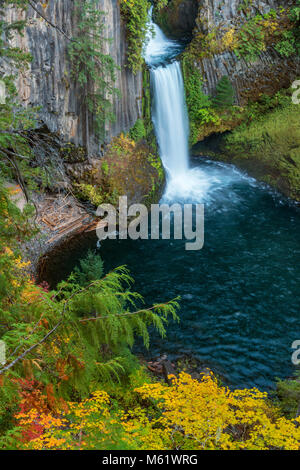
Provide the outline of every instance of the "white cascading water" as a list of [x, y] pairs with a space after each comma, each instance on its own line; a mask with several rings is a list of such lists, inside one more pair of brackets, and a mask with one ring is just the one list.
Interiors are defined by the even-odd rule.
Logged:
[[[145, 61], [149, 65], [151, 73], [151, 82], [153, 105], [152, 116], [159, 147], [161, 159], [166, 170], [169, 184], [175, 181], [181, 181], [188, 169], [188, 141], [189, 129], [183, 81], [180, 64], [176, 61], [165, 65], [160, 65], [168, 58], [172, 57], [178, 53], [178, 43], [167, 38], [156, 24], [151, 21], [151, 30], [145, 52]], [[149, 13], [152, 14], [152, 8]]]
[[[161, 159], [167, 174], [167, 186], [163, 197], [164, 201], [193, 202], [204, 202], [208, 204], [216, 198], [220, 198], [220, 193], [225, 186], [230, 187], [233, 181], [242, 179], [241, 173], [231, 168], [229, 172], [222, 163], [203, 169], [199, 167], [189, 168], [189, 155], [188, 148], [189, 126], [183, 79], [180, 64], [175, 58], [183, 48], [177, 41], [168, 39], [161, 30], [152, 20], [152, 7], [149, 13], [150, 30], [144, 52], [145, 60], [150, 69], [152, 96], [152, 118], [159, 147]], [[234, 194], [230, 194], [230, 198], [235, 198]]]
[[165, 66], [161, 66], [151, 71], [151, 84], [153, 91], [153, 121], [155, 128], [162, 161], [167, 172], [170, 181], [184, 177], [188, 169], [188, 120], [186, 108], [184, 100], [184, 88], [180, 65], [177, 61]]

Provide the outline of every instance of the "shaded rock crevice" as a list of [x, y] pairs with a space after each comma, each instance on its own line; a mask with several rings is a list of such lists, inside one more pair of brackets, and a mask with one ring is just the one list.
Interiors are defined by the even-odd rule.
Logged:
[[194, 27], [195, 29], [199, 4], [199, 0], [171, 0], [166, 7], [158, 11], [154, 8], [154, 20], [164, 31], [169, 37], [178, 39], [187, 38], [191, 38]]

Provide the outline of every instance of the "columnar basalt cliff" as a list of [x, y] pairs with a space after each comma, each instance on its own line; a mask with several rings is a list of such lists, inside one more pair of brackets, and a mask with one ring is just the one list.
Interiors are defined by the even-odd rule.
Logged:
[[[32, 54], [33, 59], [29, 70], [18, 76], [18, 88], [22, 102], [26, 105], [39, 106], [39, 126], [46, 125], [50, 132], [58, 134], [63, 142], [71, 142], [77, 146], [83, 146], [89, 149], [89, 155], [98, 155], [100, 151], [100, 143], [94, 132], [93, 117], [87, 110], [78, 84], [70, 77], [70, 64], [68, 53], [69, 38], [76, 36], [77, 26], [77, 20], [75, 12], [75, 2], [71, 0], [49, 0], [45, 2], [35, 2], [36, 7], [49, 22], [42, 18], [30, 5], [26, 14], [28, 22], [24, 36], [15, 38], [15, 43]], [[128, 131], [141, 115], [142, 80], [141, 73], [133, 74], [126, 65], [126, 35], [125, 26], [122, 21], [118, 0], [98, 0], [97, 7], [104, 12], [103, 20], [105, 24], [104, 35], [109, 40], [106, 44], [104, 52], [109, 53], [117, 65], [115, 87], [120, 91], [120, 95], [113, 98], [113, 109], [115, 116], [115, 122], [106, 124], [106, 133], [105, 144], [122, 131]], [[7, 19], [15, 19], [17, 14], [21, 20], [25, 14], [17, 13], [17, 9], [7, 9]], [[50, 22], [58, 28], [50, 26]]]
[[[291, 83], [300, 72], [300, 57], [284, 58], [270, 45], [266, 44], [265, 50], [261, 50], [255, 59], [246, 61], [244, 57], [238, 58], [233, 50], [227, 50], [224, 44], [224, 51], [210, 54], [206, 58], [205, 53], [197, 65], [203, 77], [203, 91], [208, 94], [214, 94], [218, 82], [223, 75], [228, 75], [236, 92], [236, 100], [239, 105], [245, 105], [249, 99], [256, 100], [261, 94], [266, 93], [270, 95], [282, 88], [289, 87]], [[268, 14], [273, 9], [278, 9], [283, 3], [279, 0], [255, 0], [251, 2], [242, 2], [238, 0], [202, 0], [200, 4], [194, 32], [195, 36], [200, 33], [205, 35], [214, 34], [217, 40], [229, 31], [238, 30], [252, 18], [256, 15]], [[293, 5], [294, 1], [286, 1], [284, 6]]]
[[[244, 169], [257, 178], [264, 181], [278, 189], [285, 194], [299, 201], [299, 186], [300, 154], [298, 125], [299, 115], [298, 107], [292, 104], [289, 88], [300, 75], [299, 11], [300, 5], [299, 0], [289, 0], [282, 5], [281, 0], [199, 0], [197, 12], [191, 8], [194, 4], [194, 0], [170, 0], [162, 13], [156, 12], [159, 23], [167, 33], [171, 25], [177, 32], [183, 29], [182, 17], [178, 13], [181, 6], [189, 4], [189, 24], [195, 24], [192, 31], [192, 39], [182, 55], [182, 62], [185, 81], [186, 96], [190, 119], [190, 145], [198, 144], [192, 149], [195, 155], [210, 155], [218, 159], [232, 162]], [[232, 134], [225, 135], [225, 131], [232, 131]]]
[[[256, 57], [249, 60], [242, 55], [239, 57], [235, 54], [234, 47], [235, 36], [248, 21], [258, 15], [265, 15], [275, 10], [279, 11], [283, 3], [279, 0], [255, 0], [251, 1], [231, 0], [198, 0], [198, 9], [196, 9], [194, 0], [170, 0], [168, 7], [157, 14], [159, 23], [167, 34], [171, 27], [176, 31], [183, 31], [187, 24], [196, 25], [193, 29], [193, 38], [189, 49], [192, 54], [194, 64], [198, 69], [203, 81], [203, 92], [209, 95], [214, 95], [218, 83], [222, 76], [228, 75], [236, 93], [236, 103], [243, 106], [250, 100], [255, 101], [261, 94], [266, 93], [270, 95], [275, 93], [280, 89], [290, 86], [291, 82], [300, 74], [300, 61], [299, 56], [283, 57], [268, 40], [258, 53]], [[269, 29], [270, 35], [275, 32], [275, 20], [273, 26], [271, 16], [268, 24], [264, 22], [262, 26]], [[189, 19], [183, 21], [183, 17], [179, 13], [181, 7], [185, 7], [186, 14], [189, 13]], [[282, 6], [286, 9], [296, 3], [295, 1], [288, 1]], [[284, 29], [286, 20], [283, 18], [277, 29]]]

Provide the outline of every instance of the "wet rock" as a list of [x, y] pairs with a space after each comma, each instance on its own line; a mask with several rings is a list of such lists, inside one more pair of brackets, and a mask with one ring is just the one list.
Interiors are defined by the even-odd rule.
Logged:
[[[162, 355], [150, 361], [146, 361], [146, 365], [149, 371], [159, 378], [164, 379], [170, 386], [172, 383], [172, 376], [177, 377], [180, 372], [184, 372], [190, 375], [193, 379], [201, 381], [205, 375], [210, 375], [212, 370], [206, 364], [190, 355], [186, 355], [178, 356], [172, 359], [167, 356], [167, 353]], [[219, 374], [216, 376], [220, 379]]]
[[154, 11], [154, 18], [157, 23], [169, 37], [177, 38], [181, 39], [191, 37], [193, 29], [196, 25], [196, 21], [198, 10], [198, 0], [171, 0], [167, 6], [159, 11]]

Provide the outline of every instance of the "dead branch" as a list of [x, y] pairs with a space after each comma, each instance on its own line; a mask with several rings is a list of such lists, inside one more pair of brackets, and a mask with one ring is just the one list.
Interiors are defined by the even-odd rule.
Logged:
[[52, 335], [62, 323], [64, 319], [61, 319], [40, 341], [36, 343], [26, 350], [19, 356], [9, 364], [1, 369], [0, 370], [0, 375], [1, 375], [6, 371], [13, 367], [16, 363], [23, 359], [24, 357], [35, 349], [45, 341], [49, 338], [48, 337]]
[[52, 27], [58, 31], [62, 34], [70, 41], [72, 41], [72, 38], [69, 37], [66, 33], [66, 32], [56, 25], [49, 20], [35, 5], [35, 2], [31, 0], [28, 0], [29, 5], [30, 5], [37, 14], [42, 18]]

